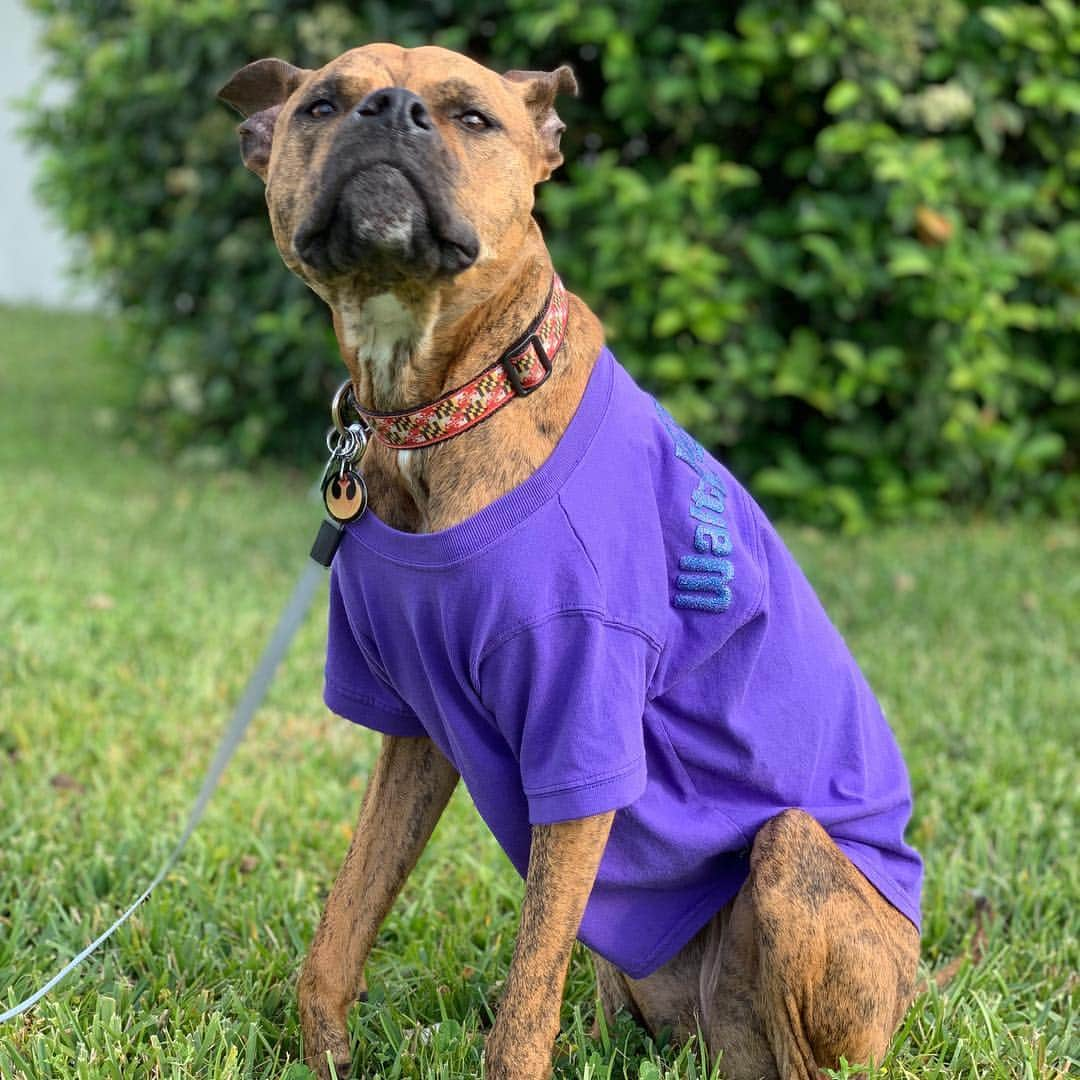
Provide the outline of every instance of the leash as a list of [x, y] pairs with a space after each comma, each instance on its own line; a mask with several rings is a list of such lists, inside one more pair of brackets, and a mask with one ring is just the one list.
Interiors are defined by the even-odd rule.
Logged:
[[26, 1012], [89, 957], [120, 928], [149, 896], [176, 863], [200, 821], [226, 767], [243, 738], [254, 715], [264, 699], [278, 667], [309, 609], [323, 578], [322, 566], [309, 561], [298, 577], [290, 597], [222, 736], [179, 840], [145, 890], [109, 928], [92, 942], [33, 994], [0, 1014], [0, 1024], [12, 1020]]

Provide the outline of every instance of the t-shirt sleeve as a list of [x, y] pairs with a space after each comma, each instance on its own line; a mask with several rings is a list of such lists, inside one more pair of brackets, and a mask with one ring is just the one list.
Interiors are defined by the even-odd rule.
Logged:
[[333, 712], [353, 722], [386, 734], [401, 736], [424, 736], [426, 732], [415, 714], [392, 687], [379, 666], [370, 643], [363, 645], [349, 623], [336, 577], [332, 572], [330, 582], [329, 623], [324, 689], [324, 701]]
[[598, 615], [576, 612], [554, 616], [514, 634], [482, 659], [478, 671], [479, 687], [484, 703], [518, 759], [531, 824], [548, 824], [615, 810], [634, 802], [644, 792], [646, 780], [643, 722], [647, 690], [658, 652], [657, 645], [637, 631], [606, 621]]

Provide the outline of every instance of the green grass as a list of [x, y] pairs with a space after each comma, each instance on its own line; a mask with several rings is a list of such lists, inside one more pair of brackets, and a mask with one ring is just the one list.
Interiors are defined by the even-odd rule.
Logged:
[[[173, 841], [223, 725], [302, 562], [319, 516], [307, 493], [312, 471], [206, 474], [149, 460], [110, 428], [125, 382], [122, 358], [103, 366], [92, 346], [102, 324], [87, 318], [8, 309], [0, 313], [0, 1006], [29, 993], [114, 918], [144, 886]], [[983, 522], [891, 529], [851, 540], [794, 527], [785, 532], [883, 700], [909, 760], [918, 803], [911, 836], [927, 857], [924, 956], [931, 970], [966, 948], [974, 891], [988, 896], [996, 912], [985, 961], [912, 1007], [887, 1069], [889, 1077], [1054, 1077], [1077, 1068], [1080, 868], [1076, 854], [1080, 531], [1065, 522]], [[0, 1077], [304, 1077], [293, 993], [295, 972], [350, 833], [377, 738], [329, 715], [320, 702], [324, 617], [321, 603], [309, 619], [181, 864], [115, 939], [27, 1016], [0, 1028]], [[363, 1077], [478, 1077], [482, 1040], [511, 955], [520, 884], [460, 791], [385, 928], [369, 969], [373, 1001], [352, 1017], [357, 1063]], [[573, 960], [556, 1072], [557, 1077], [705, 1077], [700, 1048], [656, 1046], [624, 1018], [599, 1044], [585, 1036], [595, 1011], [591, 970], [582, 951]]]

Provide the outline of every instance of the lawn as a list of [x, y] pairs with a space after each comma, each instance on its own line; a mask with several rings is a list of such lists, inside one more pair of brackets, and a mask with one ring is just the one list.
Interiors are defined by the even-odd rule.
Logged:
[[[140, 892], [173, 842], [227, 716], [303, 561], [319, 516], [308, 492], [314, 458], [296, 470], [208, 473], [155, 461], [123, 438], [115, 422], [125, 383], [123, 357], [105, 364], [93, 346], [103, 326], [91, 318], [0, 309], [0, 1000], [0, 1010], [27, 995], [108, 924]], [[893, 528], [851, 539], [794, 526], [784, 532], [880, 695], [908, 758], [917, 798], [911, 838], [927, 857], [923, 955], [929, 971], [963, 951], [971, 936], [973, 894], [986, 895], [995, 910], [984, 961], [914, 1004], [886, 1069], [889, 1077], [1058, 1077], [1079, 1067], [1080, 861], [1077, 857], [1080, 604], [1080, 528], [1060, 522], [980, 520]], [[295, 972], [350, 834], [378, 738], [329, 715], [320, 701], [325, 595], [321, 595], [181, 864], [114, 939], [29, 1014], [0, 1028], [0, 1078], [304, 1077], [293, 991]], [[460, 790], [385, 928], [368, 973], [373, 998], [352, 1017], [358, 1074], [367, 1077], [473, 1077], [512, 949], [521, 885]], [[595, 1008], [591, 966], [581, 950], [573, 960], [555, 1073], [560, 1079], [704, 1077], [701, 1050], [653, 1044], [625, 1018], [598, 1043], [586, 1036]]]

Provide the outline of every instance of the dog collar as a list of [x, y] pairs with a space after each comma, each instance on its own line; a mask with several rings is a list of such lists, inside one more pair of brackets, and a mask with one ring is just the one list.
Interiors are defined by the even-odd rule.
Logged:
[[559, 276], [555, 273], [544, 307], [525, 333], [492, 364], [470, 381], [432, 401], [403, 412], [377, 412], [361, 408], [354, 400], [349, 403], [368, 425], [376, 439], [396, 449], [418, 449], [449, 439], [477, 425], [515, 398], [528, 396], [545, 382], [550, 374], [553, 360], [563, 343], [568, 319], [568, 294]]

